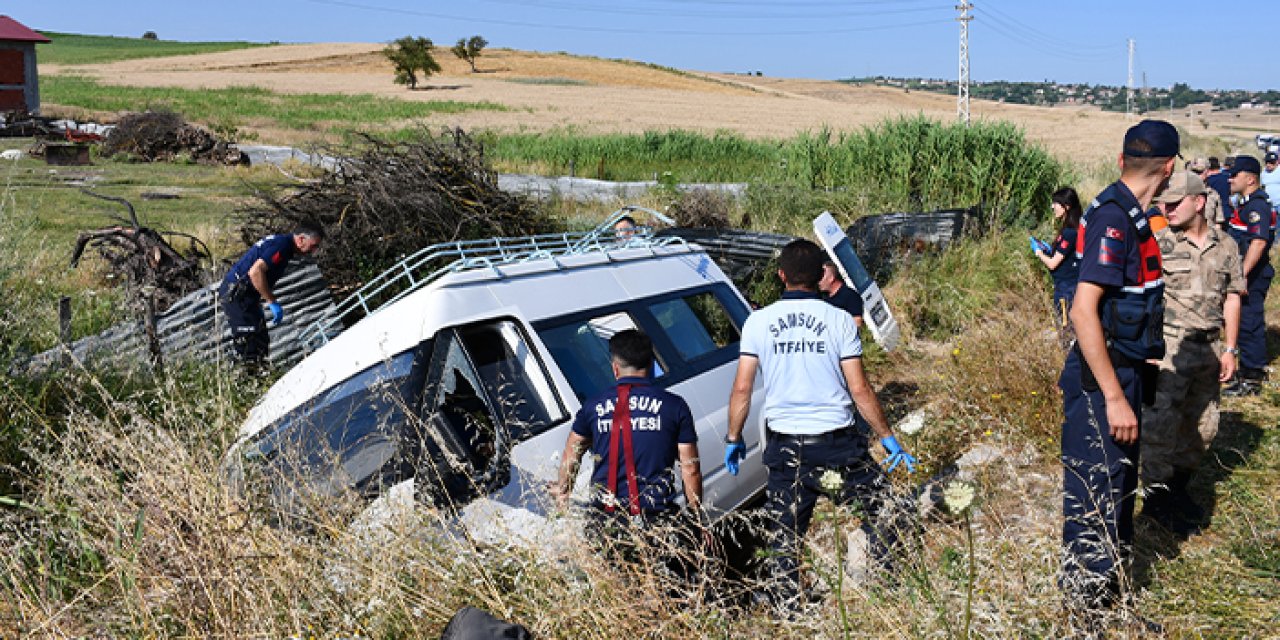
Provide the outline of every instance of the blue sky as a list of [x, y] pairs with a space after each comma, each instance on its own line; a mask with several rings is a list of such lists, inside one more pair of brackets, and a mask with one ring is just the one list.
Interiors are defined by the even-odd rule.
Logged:
[[[447, 46], [461, 37], [480, 34], [493, 46], [632, 59], [689, 69], [831, 79], [870, 75], [956, 78], [958, 45], [957, 0], [457, 0], [451, 2], [395, 0], [120, 0], [42, 0], [2, 9], [29, 27], [45, 30], [135, 37], [153, 29], [163, 39], [304, 42], [385, 42], [404, 35], [425, 36]], [[1127, 38], [1136, 40], [1135, 85], [1164, 86], [1183, 81], [1197, 88], [1280, 89], [1280, 1], [1250, 0], [1237, 4], [1184, 1], [1077, 0], [1071, 3], [1035, 0], [976, 0], [971, 25], [971, 73], [974, 80], [1050, 80], [1121, 85], [1127, 80]]]

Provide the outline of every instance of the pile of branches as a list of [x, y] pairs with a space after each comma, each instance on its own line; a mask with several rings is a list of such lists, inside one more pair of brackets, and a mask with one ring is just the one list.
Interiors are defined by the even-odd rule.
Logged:
[[732, 200], [728, 195], [701, 187], [697, 187], [681, 194], [680, 198], [672, 204], [670, 211], [680, 227], [722, 229], [731, 228], [730, 215]]
[[[123, 282], [130, 298], [140, 306], [145, 303], [145, 297], [151, 297], [156, 309], [164, 310], [189, 293], [203, 286], [210, 270], [204, 267], [212, 262], [210, 252], [205, 244], [193, 236], [177, 232], [159, 231], [141, 226], [131, 203], [122, 198], [101, 195], [85, 190], [86, 194], [121, 204], [128, 209], [129, 219], [115, 218], [122, 224], [79, 233], [70, 262], [71, 267], [77, 267], [86, 250], [92, 247], [109, 266], [108, 276]], [[182, 239], [187, 246], [182, 251], [170, 244], [169, 239]]]
[[312, 182], [296, 185], [281, 194], [258, 193], [259, 202], [239, 212], [242, 240], [248, 245], [269, 234], [286, 232], [302, 224], [319, 225], [328, 235], [316, 259], [332, 287], [340, 294], [355, 289], [402, 258], [424, 247], [441, 242], [508, 236], [520, 236], [555, 231], [555, 224], [529, 199], [499, 190], [496, 172], [486, 162], [482, 145], [460, 129], [446, 129], [437, 133], [422, 129], [411, 142], [395, 142], [366, 134], [360, 136], [353, 154], [345, 156], [336, 151], [325, 154], [340, 158], [337, 169]]
[[167, 111], [147, 111], [140, 113], [128, 113], [123, 116], [101, 145], [101, 154], [105, 157], [122, 154], [129, 158], [147, 162], [170, 161], [182, 154], [198, 162], [209, 164], [237, 164], [243, 162], [243, 155], [231, 142], [220, 139], [204, 129], [186, 122], [181, 115]]

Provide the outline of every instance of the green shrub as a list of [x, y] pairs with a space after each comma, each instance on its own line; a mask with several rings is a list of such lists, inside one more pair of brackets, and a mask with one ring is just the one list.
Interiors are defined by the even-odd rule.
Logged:
[[1049, 208], [1050, 195], [1069, 175], [1068, 169], [1041, 148], [1028, 142], [1020, 129], [1007, 122], [964, 124], [945, 124], [920, 116], [895, 118], [857, 132], [836, 136], [828, 129], [800, 136], [782, 146], [782, 177], [788, 183], [814, 189], [831, 189], [852, 192], [875, 208], [867, 212], [914, 211], [981, 205], [1001, 222], [1028, 225], [1042, 218]]

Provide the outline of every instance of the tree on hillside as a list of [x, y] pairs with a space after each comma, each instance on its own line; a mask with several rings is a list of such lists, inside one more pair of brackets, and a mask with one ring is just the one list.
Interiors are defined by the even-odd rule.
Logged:
[[487, 46], [488, 42], [481, 35], [475, 35], [468, 39], [459, 39], [452, 49], [452, 52], [459, 58], [468, 62], [473, 73], [477, 71], [476, 66], [476, 59], [480, 54], [483, 48]]
[[432, 54], [435, 45], [429, 38], [406, 36], [394, 41], [383, 50], [383, 54], [392, 62], [395, 70], [395, 83], [408, 85], [410, 89], [415, 89], [418, 81], [418, 75], [420, 71], [424, 79], [442, 70]]

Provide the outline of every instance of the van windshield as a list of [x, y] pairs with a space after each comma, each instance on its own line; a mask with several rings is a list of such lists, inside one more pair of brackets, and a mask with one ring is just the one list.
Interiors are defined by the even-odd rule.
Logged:
[[391, 471], [401, 447], [400, 428], [418, 402], [422, 391], [423, 367], [415, 366], [422, 353], [417, 348], [397, 355], [364, 370], [290, 412], [245, 449], [244, 461], [259, 463], [277, 498], [292, 504], [303, 489], [318, 496], [334, 495], [349, 488], [365, 493], [377, 491], [382, 484], [396, 479], [382, 477]]

